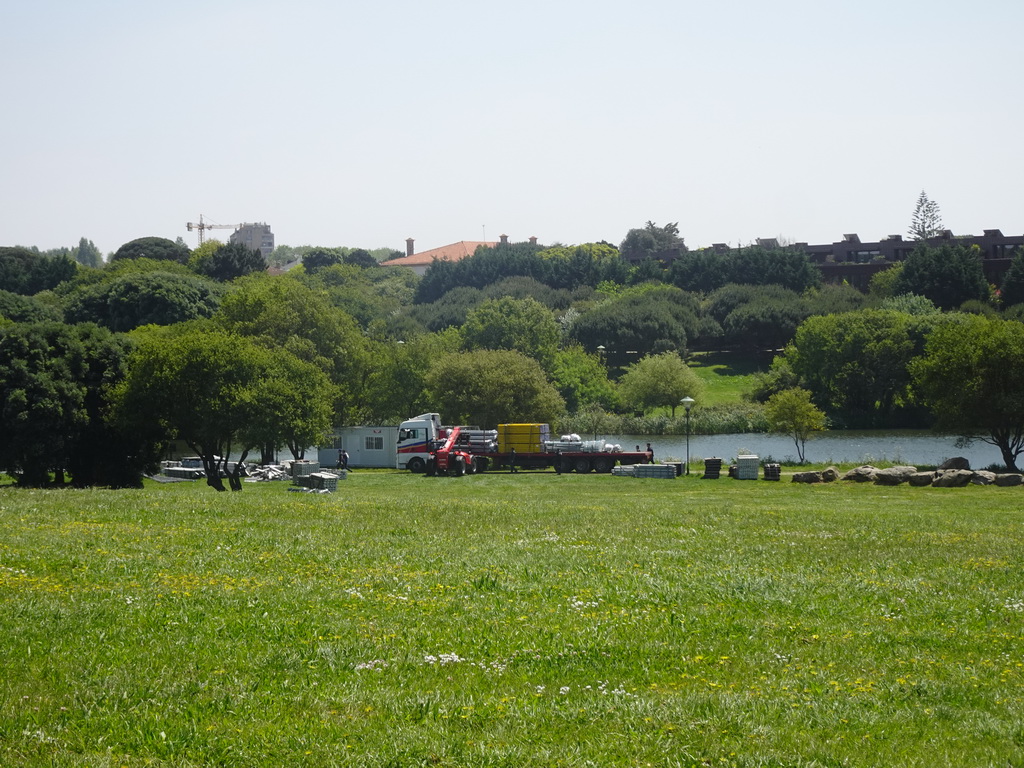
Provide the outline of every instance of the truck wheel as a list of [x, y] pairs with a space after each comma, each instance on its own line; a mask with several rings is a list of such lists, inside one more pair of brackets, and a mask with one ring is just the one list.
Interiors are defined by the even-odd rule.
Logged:
[[436, 462], [432, 459], [427, 461], [425, 469], [425, 473], [427, 477], [432, 477], [436, 476]]
[[555, 460], [560, 462], [560, 473], [565, 474], [570, 473], [573, 469], [573, 463], [571, 459], [567, 458], [560, 458]]
[[462, 458], [458, 456], [454, 461], [450, 467], [449, 474], [454, 477], [460, 477], [464, 475], [466, 470], [465, 464]]
[[579, 474], [589, 473], [593, 468], [589, 459], [582, 457], [574, 459], [574, 469]]
[[478, 462], [478, 467], [477, 471], [481, 473], [486, 472], [490, 466], [490, 462], [488, 458], [484, 457], [479, 457], [475, 460]]
[[596, 457], [593, 462], [593, 468], [598, 473], [610, 473], [614, 465], [614, 460], [609, 457]]
[[427, 465], [422, 458], [417, 456], [409, 460], [406, 467], [413, 473], [422, 473]]

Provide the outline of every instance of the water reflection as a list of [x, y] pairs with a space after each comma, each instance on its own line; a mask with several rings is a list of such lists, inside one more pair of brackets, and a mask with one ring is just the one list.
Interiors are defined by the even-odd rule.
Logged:
[[[976, 441], [968, 448], [956, 448], [956, 435], [938, 435], [925, 431], [902, 430], [898, 431], [837, 431], [820, 433], [806, 443], [806, 459], [814, 463], [845, 463], [868, 464], [875, 462], [889, 462], [922, 466], [938, 465], [948, 458], [956, 456], [966, 457], [974, 469], [1002, 463], [1001, 453], [994, 446]], [[720, 435], [690, 435], [690, 456], [692, 462], [708, 457], [718, 457], [730, 461], [740, 454], [754, 454], [763, 458], [769, 456], [777, 461], [796, 462], [797, 452], [793, 439], [785, 436], [754, 433]], [[603, 435], [610, 442], [620, 444], [624, 450], [634, 450], [636, 445], [652, 444], [656, 459], [686, 459], [686, 436]]]

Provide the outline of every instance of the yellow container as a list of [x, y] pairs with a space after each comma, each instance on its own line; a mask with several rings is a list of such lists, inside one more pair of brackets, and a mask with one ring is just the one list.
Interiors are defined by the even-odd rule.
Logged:
[[519, 453], [536, 453], [541, 452], [541, 443], [549, 439], [550, 429], [549, 425], [544, 423], [498, 424], [498, 452], [503, 453], [510, 453], [513, 448]]

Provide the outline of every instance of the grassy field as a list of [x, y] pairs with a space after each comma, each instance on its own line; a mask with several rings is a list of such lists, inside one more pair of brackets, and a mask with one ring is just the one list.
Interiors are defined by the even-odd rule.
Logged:
[[543, 473], [500, 474], [451, 479], [359, 470], [332, 495], [290, 494], [285, 484], [247, 485], [241, 494], [218, 494], [199, 484], [156, 485], [128, 492], [0, 490], [0, 764], [7, 766], [929, 766], [1024, 766], [1024, 497], [1020, 488], [947, 489], [699, 480], [696, 476], [669, 481]]
[[733, 352], [710, 352], [706, 353], [694, 353], [688, 360], [688, 364], [703, 381], [706, 388], [702, 398], [702, 405], [725, 405], [741, 401], [744, 394], [752, 389], [754, 382], [754, 374], [760, 371], [767, 371], [771, 361], [770, 357], [760, 360], [755, 356], [747, 356]]

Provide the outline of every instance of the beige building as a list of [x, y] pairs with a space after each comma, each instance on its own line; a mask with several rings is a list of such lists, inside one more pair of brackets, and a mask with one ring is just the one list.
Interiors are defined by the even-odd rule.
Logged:
[[269, 225], [262, 223], [243, 223], [230, 235], [229, 242], [234, 243], [241, 243], [253, 250], [259, 250], [265, 259], [269, 258], [275, 247], [274, 236]]

